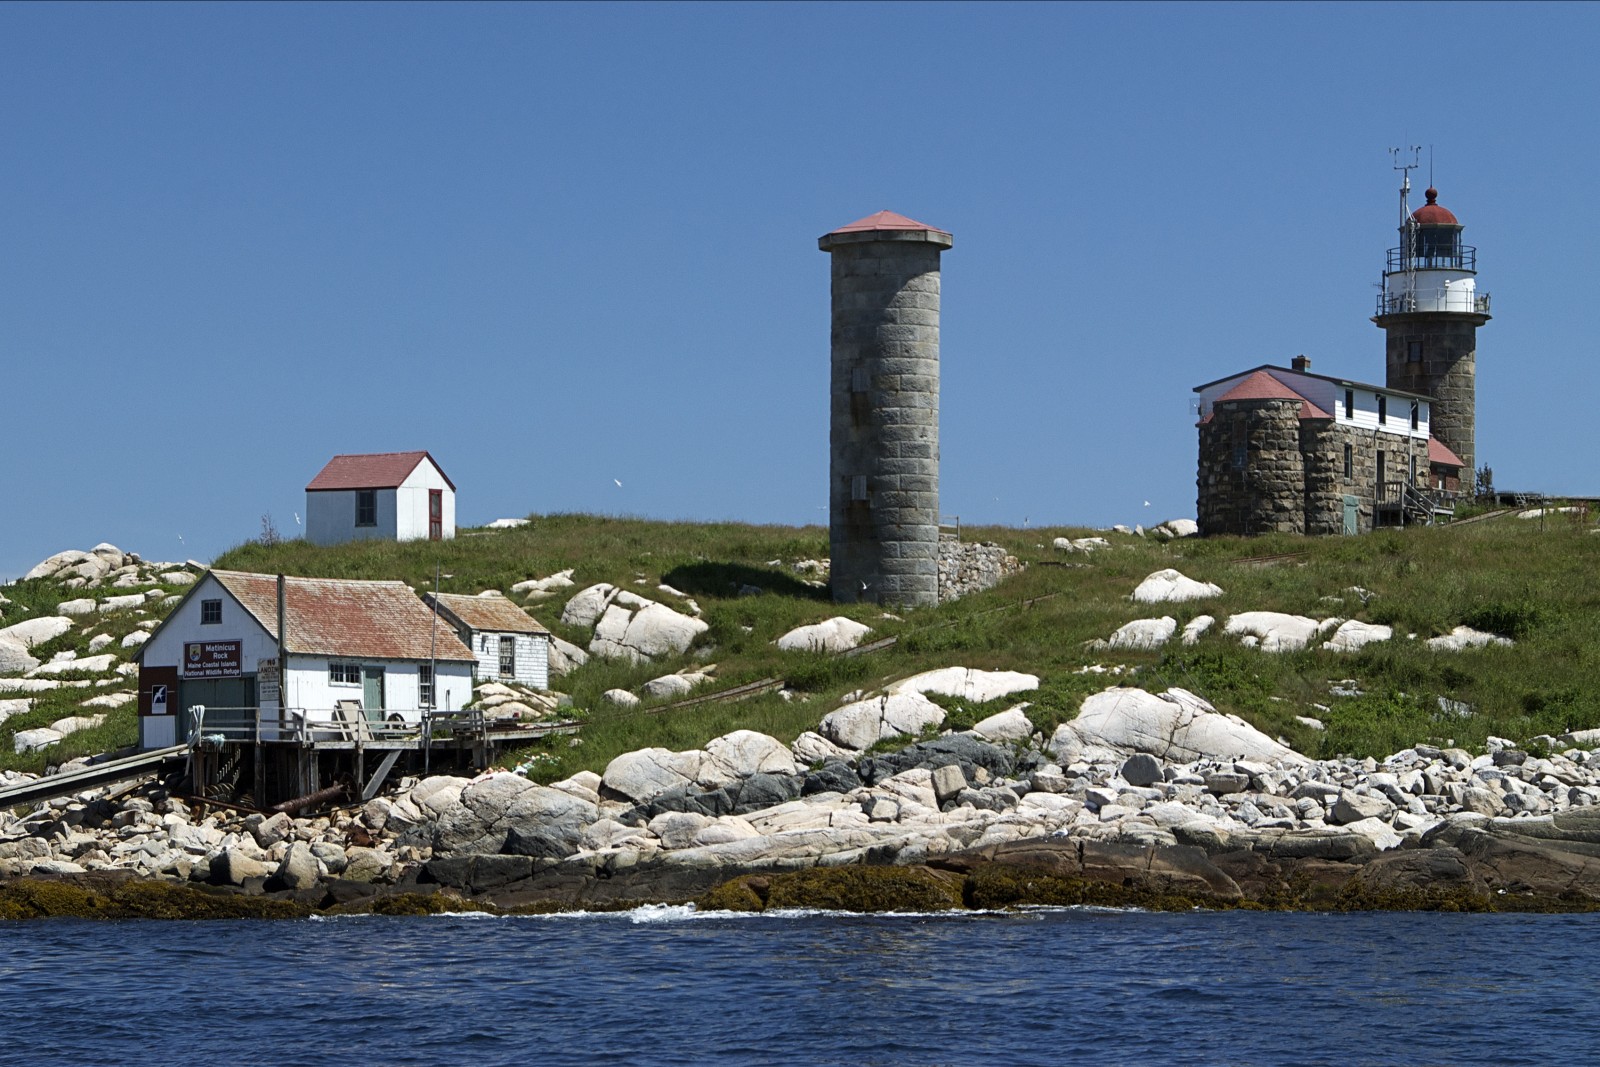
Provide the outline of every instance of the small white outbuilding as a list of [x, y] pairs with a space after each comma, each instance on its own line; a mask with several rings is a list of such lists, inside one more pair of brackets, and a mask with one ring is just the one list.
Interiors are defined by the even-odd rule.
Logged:
[[481, 681], [512, 681], [540, 690], [548, 689], [551, 633], [515, 604], [502, 596], [477, 596], [423, 593], [424, 600], [437, 607], [441, 618], [476, 657], [475, 678]]
[[455, 486], [427, 451], [335, 455], [306, 487], [306, 538], [315, 544], [326, 545], [366, 539], [402, 541], [453, 539], [456, 513]]

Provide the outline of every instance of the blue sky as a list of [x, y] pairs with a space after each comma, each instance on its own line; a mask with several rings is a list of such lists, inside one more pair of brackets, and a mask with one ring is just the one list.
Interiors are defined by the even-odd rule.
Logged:
[[1478, 338], [1478, 452], [1503, 488], [1600, 493], [1590, 459], [1596, 302], [1584, 264], [1597, 241], [1594, 47], [1600, 5], [1339, 5], [112, 5], [0, 5], [0, 577], [16, 575], [50, 552], [108, 540], [153, 558], [208, 558], [259, 533], [264, 512], [291, 535], [305, 484], [333, 453], [429, 448], [457, 484], [463, 523], [555, 510], [790, 523], [826, 521], [828, 266], [818, 235], [884, 207], [954, 232], [943, 273], [942, 511], [968, 522], [1100, 525], [1194, 515], [1193, 385], [1305, 352], [1319, 371], [1381, 381], [1382, 334], [1368, 319], [1398, 210], [1390, 145], [1431, 144], [1440, 199], [1464, 222], [1496, 315]]

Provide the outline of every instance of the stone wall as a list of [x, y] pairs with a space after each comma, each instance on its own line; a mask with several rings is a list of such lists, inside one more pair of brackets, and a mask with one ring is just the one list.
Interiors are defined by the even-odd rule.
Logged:
[[1199, 426], [1199, 458], [1197, 478], [1197, 519], [1201, 534], [1256, 534], [1270, 532], [1305, 533], [1305, 468], [1300, 439], [1300, 399], [1265, 399], [1216, 403], [1210, 419]]
[[[1401, 434], [1341, 425], [1330, 419], [1299, 419], [1300, 401], [1272, 399], [1228, 402], [1215, 405], [1211, 419], [1199, 427], [1198, 518], [1201, 534], [1255, 534], [1273, 532], [1325, 535], [1343, 533], [1345, 496], [1357, 499], [1356, 533], [1372, 530], [1377, 513], [1377, 453], [1385, 453], [1385, 482], [1409, 480], [1411, 457], [1416, 457], [1417, 483], [1428, 482], [1427, 441]], [[1345, 444], [1350, 445], [1350, 475], [1345, 474]]]
[[837, 602], [873, 601], [891, 606], [933, 606], [939, 601], [938, 538], [940, 254], [949, 237], [916, 231], [893, 234], [874, 232], [828, 235], [822, 245], [832, 256], [832, 352], [830, 398], [830, 535], [833, 597]]
[[1005, 578], [1018, 573], [1023, 569], [1023, 565], [1000, 545], [988, 542], [965, 544], [953, 538], [941, 540], [938, 545], [938, 599], [941, 604], [994, 587]]
[[[1477, 328], [1488, 321], [1488, 315], [1460, 313], [1409, 313], [1380, 316], [1375, 321], [1386, 331], [1386, 386], [1431, 397], [1431, 434], [1463, 458], [1463, 476], [1475, 470], [1475, 356]], [[1420, 360], [1411, 361], [1411, 342], [1421, 343]]]

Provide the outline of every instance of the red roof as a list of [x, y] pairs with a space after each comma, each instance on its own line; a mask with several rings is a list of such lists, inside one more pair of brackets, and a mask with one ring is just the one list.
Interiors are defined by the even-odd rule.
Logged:
[[1450, 449], [1431, 435], [1428, 442], [1428, 460], [1431, 465], [1451, 466], [1459, 468], [1465, 466], [1464, 461]]
[[[288, 577], [285, 592], [287, 624], [286, 648], [289, 653], [338, 657], [407, 660], [473, 661], [475, 657], [448, 625], [436, 626], [433, 613], [403, 581], [365, 581]], [[275, 575], [213, 571], [209, 572], [273, 638], [277, 638], [277, 583]]]
[[1310, 418], [1332, 418], [1329, 414], [1323, 411], [1305, 397], [1277, 378], [1263, 370], [1257, 370], [1246, 377], [1238, 384], [1214, 400], [1212, 405], [1228, 401], [1275, 399], [1300, 400], [1302, 404], [1299, 417], [1303, 419]]
[[1438, 191], [1430, 186], [1425, 192], [1426, 204], [1413, 212], [1412, 219], [1419, 224], [1428, 225], [1459, 225], [1457, 218], [1447, 209], [1436, 203]]
[[395, 488], [401, 485], [424, 459], [430, 462], [453, 491], [455, 486], [427, 451], [413, 451], [375, 454], [347, 454], [334, 456], [312, 481], [305, 487], [307, 491]]
[[889, 230], [908, 230], [947, 233], [934, 227], [890, 211], [884, 210], [831, 231], [833, 234]]

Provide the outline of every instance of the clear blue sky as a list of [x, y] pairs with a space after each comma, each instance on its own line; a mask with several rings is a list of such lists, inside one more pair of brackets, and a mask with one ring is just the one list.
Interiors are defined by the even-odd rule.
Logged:
[[1194, 515], [1193, 386], [1247, 367], [1310, 354], [1318, 371], [1382, 381], [1382, 334], [1368, 319], [1398, 210], [1390, 145], [1431, 144], [1440, 199], [1464, 221], [1496, 318], [1479, 333], [1477, 450], [1503, 488], [1600, 494], [1593, 463], [1597, 142], [1599, 5], [446, 5], [0, 5], [0, 577], [16, 575], [50, 552], [108, 540], [152, 558], [202, 558], [258, 535], [263, 512], [292, 536], [305, 484], [333, 453], [429, 448], [457, 484], [463, 524], [553, 510], [792, 523], [826, 521], [828, 266], [818, 235], [884, 207], [954, 232], [943, 266], [942, 508], [968, 522], [1100, 525]]

